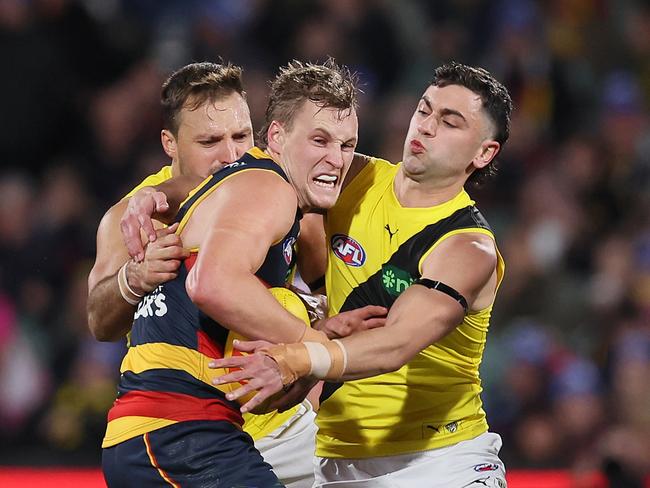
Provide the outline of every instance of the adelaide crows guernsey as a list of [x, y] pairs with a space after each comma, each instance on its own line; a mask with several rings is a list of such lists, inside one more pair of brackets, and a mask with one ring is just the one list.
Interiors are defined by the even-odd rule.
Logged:
[[[480, 435], [488, 428], [480, 397], [481, 385], [478, 371], [484, 349], [492, 305], [483, 310], [470, 311], [453, 331], [441, 340], [423, 350], [412, 360], [397, 371], [365, 379], [325, 385], [318, 416], [317, 455], [323, 457], [361, 458], [410, 453], [449, 445]], [[487, 223], [465, 191], [445, 203], [430, 208], [406, 208], [401, 206], [394, 193], [393, 184], [399, 166], [380, 159], [372, 159], [343, 191], [336, 205], [327, 215], [327, 236], [329, 244], [329, 259], [326, 282], [331, 315], [366, 305], [381, 305], [389, 308], [403, 291], [421, 276], [421, 263], [437, 245], [450, 236], [467, 232], [493, 235]], [[504, 264], [499, 254], [497, 270], [499, 283], [503, 274]]]
[[[134, 437], [178, 422], [194, 420], [222, 420], [241, 425], [243, 421], [238, 403], [226, 400], [224, 392], [211, 384], [211, 379], [226, 372], [207, 368], [210, 359], [223, 357], [230, 331], [203, 313], [192, 303], [185, 289], [186, 278], [196, 259], [197, 253], [193, 252], [179, 267], [177, 278], [162, 284], [143, 298], [136, 311], [128, 350], [122, 364], [117, 399], [108, 414], [108, 425], [102, 447], [109, 447]], [[209, 177], [190, 194], [178, 213], [179, 233], [196, 206], [208, 195], [229, 178], [246, 171], [272, 171], [286, 180], [286, 176], [279, 166], [260, 150], [254, 147], [238, 161], [225, 167]], [[293, 226], [283, 239], [270, 248], [264, 262], [256, 274], [268, 287], [283, 286], [295, 260], [293, 249], [299, 230], [300, 211], [297, 210]], [[283, 414], [272, 413], [256, 417], [251, 434], [267, 433], [284, 422], [295, 413], [291, 410]]]

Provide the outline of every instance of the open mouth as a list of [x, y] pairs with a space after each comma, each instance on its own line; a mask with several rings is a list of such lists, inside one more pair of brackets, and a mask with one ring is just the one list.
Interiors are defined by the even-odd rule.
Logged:
[[332, 189], [335, 187], [339, 177], [332, 175], [319, 175], [312, 180], [318, 186], [325, 188]]

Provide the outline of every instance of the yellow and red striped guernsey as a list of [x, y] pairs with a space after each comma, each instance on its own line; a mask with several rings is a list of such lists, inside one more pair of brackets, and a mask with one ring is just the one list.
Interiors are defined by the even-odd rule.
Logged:
[[[223, 420], [241, 425], [244, 421], [239, 411], [239, 404], [226, 400], [224, 391], [212, 385], [210, 380], [223, 372], [207, 368], [210, 359], [222, 357], [231, 332], [204, 314], [192, 303], [185, 290], [185, 280], [196, 259], [198, 251], [194, 250], [189, 258], [181, 264], [177, 278], [162, 284], [144, 297], [136, 310], [127, 353], [122, 363], [117, 398], [109, 412], [107, 430], [102, 446], [109, 447], [139, 435], [179, 422], [195, 420]], [[205, 196], [216, 189], [226, 179], [242, 171], [272, 171], [286, 180], [286, 176], [278, 165], [259, 149], [255, 148], [248, 152], [237, 162], [223, 168], [207, 179], [193, 191], [181, 207], [177, 219], [182, 225]], [[283, 286], [294, 263], [293, 248], [298, 234], [300, 213], [297, 208], [293, 226], [284, 238], [270, 249], [257, 275], [268, 287]], [[244, 428], [255, 439], [262, 437], [286, 422], [295, 412], [297, 407], [281, 414], [274, 412], [259, 416], [247, 415]]]

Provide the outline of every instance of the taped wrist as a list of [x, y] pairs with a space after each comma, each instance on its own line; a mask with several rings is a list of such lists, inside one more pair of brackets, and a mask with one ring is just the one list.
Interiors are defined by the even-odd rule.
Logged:
[[262, 353], [274, 360], [278, 366], [284, 387], [291, 384], [301, 377], [312, 376], [318, 379], [337, 380], [341, 378], [347, 366], [347, 354], [344, 345], [338, 340], [323, 343], [317, 342], [310, 342], [290, 344], [280, 344], [261, 349]]
[[327, 335], [322, 331], [318, 330], [306, 325], [305, 331], [302, 336], [299, 340], [299, 342], [310, 342], [325, 343], [329, 341]]

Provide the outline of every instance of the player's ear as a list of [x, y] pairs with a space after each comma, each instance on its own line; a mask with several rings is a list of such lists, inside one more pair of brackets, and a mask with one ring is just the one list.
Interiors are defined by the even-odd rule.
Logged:
[[163, 129], [161, 132], [161, 143], [163, 148], [165, 152], [172, 160], [176, 159], [177, 155], [177, 143], [175, 137], [172, 132], [167, 129]]
[[495, 157], [498, 153], [500, 149], [500, 143], [494, 140], [484, 140], [476, 156], [473, 161], [473, 165], [478, 169], [481, 169], [488, 165]]
[[267, 137], [268, 145], [269, 149], [277, 153], [282, 153], [282, 146], [284, 145], [285, 137], [285, 132], [284, 128], [280, 122], [275, 120], [270, 123], [268, 130]]

